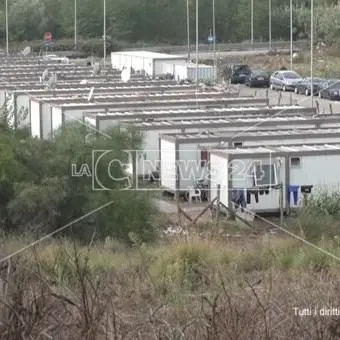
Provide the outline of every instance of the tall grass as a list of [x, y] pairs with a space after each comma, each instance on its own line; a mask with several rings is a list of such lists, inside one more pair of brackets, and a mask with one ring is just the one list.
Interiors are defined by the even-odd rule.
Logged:
[[[256, 240], [244, 241], [241, 248], [237, 243], [216, 238], [189, 237], [151, 246], [136, 245], [135, 249], [119, 249], [113, 240], [83, 248], [66, 240], [36, 247], [19, 260], [6, 262], [0, 271], [2, 286], [0, 293], [1, 333], [7, 339], [47, 338], [60, 339], [190, 339], [271, 339], [280, 337], [317, 339], [320, 331], [329, 339], [336, 339], [338, 324], [331, 318], [302, 318], [294, 315], [294, 307], [303, 308], [309, 306], [336, 306], [340, 301], [337, 281], [338, 273], [338, 262], [290, 238], [269, 236], [260, 237]], [[319, 245], [339, 254], [338, 246], [333, 242], [323, 240]], [[15, 247], [20, 246], [18, 240], [14, 240]]]
[[[242, 339], [339, 339], [340, 325], [336, 316], [327, 317], [320, 315], [320, 308], [336, 308], [340, 305], [339, 274], [340, 243], [337, 237], [338, 215], [338, 195], [315, 190], [296, 220], [289, 228], [315, 244], [315, 248], [284, 234], [266, 235], [236, 240], [225, 238], [219, 234], [182, 236], [159, 241], [150, 245], [145, 244], [135, 235], [130, 235], [133, 247], [125, 246], [113, 239], [84, 246], [66, 239], [54, 240], [27, 250], [19, 257], [0, 263], [0, 331], [3, 339], [86, 339], [90, 340], [113, 339], [184, 339], [193, 340]], [[0, 240], [0, 254], [3, 257], [28, 243], [29, 237], [22, 238], [14, 237]], [[311, 308], [317, 312], [311, 316], [305, 317], [299, 316], [297, 309]]]

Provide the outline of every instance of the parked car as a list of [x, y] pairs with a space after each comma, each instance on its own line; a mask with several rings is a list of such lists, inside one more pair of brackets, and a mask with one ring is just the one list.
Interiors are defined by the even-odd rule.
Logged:
[[302, 77], [295, 72], [293, 71], [288, 71], [284, 70], [286, 71], [277, 71], [272, 74], [270, 78], [270, 87], [272, 90], [277, 89], [279, 89], [283, 91], [294, 91], [295, 89], [295, 85], [301, 78]]
[[269, 87], [269, 81], [270, 77], [267, 72], [266, 72], [262, 70], [252, 70], [250, 74], [250, 75], [247, 76], [245, 80], [245, 85], [251, 87]]
[[[312, 78], [310, 77], [305, 77], [298, 81], [295, 85], [295, 93], [299, 94], [301, 93], [306, 95], [307, 96], [311, 95], [312, 91], [311, 90], [311, 86]], [[313, 93], [314, 95], [318, 95], [320, 88], [320, 86], [325, 80], [321, 78], [313, 78]]]
[[250, 67], [248, 65], [244, 64], [235, 64], [229, 66], [226, 71], [226, 80], [230, 80], [231, 85], [232, 84], [244, 84], [245, 82], [246, 77], [250, 75], [251, 71]]
[[338, 79], [329, 79], [331, 80], [326, 80], [320, 84], [319, 96], [320, 98], [324, 98], [332, 100], [340, 100], [340, 80]]

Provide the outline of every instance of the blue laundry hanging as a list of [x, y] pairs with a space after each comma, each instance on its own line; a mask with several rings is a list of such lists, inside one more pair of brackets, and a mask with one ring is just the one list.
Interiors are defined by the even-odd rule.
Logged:
[[232, 202], [236, 203], [235, 204], [236, 209], [237, 208], [239, 207], [244, 208], [246, 207], [245, 190], [243, 189], [236, 189], [236, 188], [232, 190]]
[[298, 197], [299, 191], [300, 186], [298, 185], [289, 185], [287, 189], [287, 198], [288, 204], [291, 204], [291, 194], [293, 194], [293, 199], [294, 205], [297, 205], [298, 201]]

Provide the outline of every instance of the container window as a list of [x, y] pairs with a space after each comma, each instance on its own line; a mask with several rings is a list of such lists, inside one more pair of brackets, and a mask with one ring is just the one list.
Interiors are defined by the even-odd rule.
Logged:
[[206, 150], [201, 150], [201, 167], [202, 167], [206, 166], [208, 159], [208, 151]]
[[301, 158], [299, 157], [293, 157], [290, 159], [291, 167], [299, 167], [301, 164]]
[[254, 166], [254, 178], [255, 186], [260, 186], [277, 185], [278, 183], [277, 179], [276, 168], [274, 164], [270, 164], [264, 165], [266, 164], [262, 164]]
[[233, 143], [234, 147], [242, 147], [243, 143], [241, 142], [235, 142]]

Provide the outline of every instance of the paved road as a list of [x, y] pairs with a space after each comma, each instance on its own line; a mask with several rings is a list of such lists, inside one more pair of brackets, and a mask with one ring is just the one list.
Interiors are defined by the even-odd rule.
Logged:
[[291, 104], [296, 105], [296, 104], [307, 107], [315, 107], [317, 102], [319, 103], [320, 113], [332, 113], [340, 113], [340, 102], [332, 101], [321, 99], [317, 97], [313, 97], [313, 104], [312, 101], [312, 97], [310, 96], [298, 95], [292, 92], [272, 91], [269, 89], [257, 89], [249, 88], [244, 86], [240, 86], [240, 96], [245, 95], [253, 95], [256, 91], [256, 97], [265, 98], [268, 91], [270, 105], [275, 105], [279, 104], [279, 99], [281, 94], [280, 105], [287, 105]]
[[[241, 56], [239, 57], [248, 56], [252, 56], [264, 55], [268, 54], [269, 50], [267, 49], [255, 49], [257, 50], [237, 51], [222, 51], [216, 50], [216, 55], [215, 53], [216, 58]], [[213, 59], [214, 55], [213, 51], [205, 51], [203, 52], [199, 51], [199, 59]], [[195, 59], [196, 55], [194, 51], [191, 55], [191, 59]], [[186, 56], [187, 56], [187, 53], [182, 53], [179, 55]]]
[[[249, 42], [244, 42], [242, 43], [216, 44], [216, 50], [225, 52], [226, 51], [266, 50], [269, 46], [268, 42], [255, 42], [252, 44]], [[130, 48], [126, 48], [123, 50], [146, 50], [156, 52], [162, 52], [178, 54], [183, 54], [187, 52], [187, 45], [180, 46], [149, 46], [138, 48], [134, 47]], [[290, 49], [290, 41], [272, 41], [272, 49]], [[309, 48], [310, 42], [307, 40], [300, 40], [298, 41], [294, 41], [293, 45], [294, 49], [298, 48], [302, 49]], [[212, 45], [206, 44], [198, 44], [199, 51], [204, 52], [208, 52], [212, 49]], [[195, 44], [192, 44], [190, 49], [192, 54], [194, 54], [196, 49]]]
[[[224, 51], [216, 50], [216, 58], [238, 57], [252, 56], [267, 55], [268, 55], [269, 51], [266, 47], [262, 49], [248, 50], [244, 51], [242, 50], [228, 51]], [[214, 55], [213, 51], [203, 52], [199, 52], [199, 59], [214, 59]], [[280, 49], [279, 52], [284, 54], [288, 54], [290, 53], [290, 49]], [[195, 53], [194, 51], [191, 55], [191, 59], [195, 59]], [[183, 53], [179, 55], [186, 56], [187, 56], [187, 53]]]

